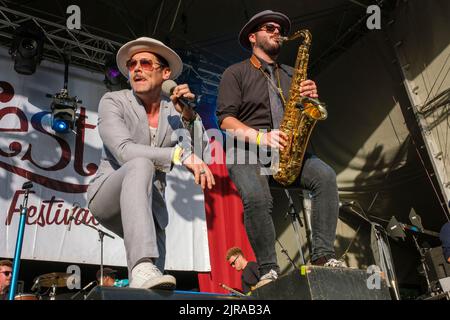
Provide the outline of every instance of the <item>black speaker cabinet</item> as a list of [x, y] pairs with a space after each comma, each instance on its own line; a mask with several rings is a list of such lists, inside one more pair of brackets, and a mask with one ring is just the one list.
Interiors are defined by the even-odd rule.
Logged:
[[252, 296], [257, 299], [296, 300], [391, 300], [390, 293], [385, 281], [381, 279], [379, 288], [375, 288], [369, 289], [367, 282], [370, 275], [365, 270], [361, 270], [346, 268], [334, 268], [311, 266], [302, 266], [300, 270], [296, 270], [284, 276], [280, 277], [277, 281], [271, 282], [253, 291]]
[[426, 264], [429, 268], [429, 275], [430, 281], [436, 281], [443, 278], [450, 277], [450, 263], [446, 262], [444, 257], [443, 250], [441, 246], [432, 248], [426, 252], [425, 257]]

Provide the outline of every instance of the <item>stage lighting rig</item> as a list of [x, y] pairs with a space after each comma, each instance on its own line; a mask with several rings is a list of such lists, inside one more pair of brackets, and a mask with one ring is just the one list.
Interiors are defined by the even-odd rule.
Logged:
[[395, 240], [401, 239], [405, 242], [406, 234], [404, 230], [404, 226], [402, 223], [398, 222], [394, 215], [392, 217], [388, 224], [387, 228], [387, 232], [389, 236]]
[[127, 81], [127, 79], [123, 76], [119, 70], [115, 60], [115, 54], [107, 59], [105, 63], [105, 67], [104, 71], [105, 73], [105, 77], [103, 82], [110, 91], [116, 91], [129, 88]]
[[70, 56], [67, 52], [64, 56], [65, 67], [64, 80], [64, 88], [58, 93], [53, 95], [47, 94], [47, 98], [52, 98], [51, 108], [52, 118], [52, 129], [57, 133], [68, 133], [69, 131], [73, 131], [77, 119], [77, 115], [78, 103], [82, 103], [82, 101], [77, 99], [77, 97], [73, 97], [69, 96], [68, 87], [68, 73]]
[[80, 101], [75, 97], [70, 97], [66, 88], [63, 88], [61, 92], [54, 95], [48, 95], [46, 96], [52, 98], [51, 108], [52, 114], [52, 128], [55, 132], [60, 133], [66, 133], [74, 129], [77, 116], [76, 111], [77, 113], [78, 103], [82, 101]]
[[14, 61], [14, 69], [18, 74], [31, 75], [35, 73], [36, 67], [42, 59], [44, 43], [44, 33], [32, 22], [28, 22], [18, 27], [15, 31], [14, 37], [9, 52]]

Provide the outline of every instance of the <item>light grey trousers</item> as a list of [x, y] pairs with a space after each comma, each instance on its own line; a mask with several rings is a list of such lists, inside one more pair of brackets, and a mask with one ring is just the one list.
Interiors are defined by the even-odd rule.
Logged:
[[156, 266], [162, 271], [164, 270], [165, 256], [165, 231], [159, 227], [154, 218], [152, 208], [153, 178], [155, 174], [155, 167], [151, 160], [144, 158], [135, 158], [122, 166], [107, 178], [89, 204], [90, 211], [102, 226], [112, 231], [124, 239], [129, 274], [138, 261], [144, 258], [152, 258]]

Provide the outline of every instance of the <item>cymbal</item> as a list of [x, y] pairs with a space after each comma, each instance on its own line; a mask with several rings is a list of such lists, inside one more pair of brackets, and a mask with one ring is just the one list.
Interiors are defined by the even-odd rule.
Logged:
[[53, 287], [51, 286], [59, 287], [63, 287], [67, 286], [67, 280], [70, 276], [72, 274], [53, 272], [55, 273], [50, 273], [42, 275], [37, 278], [38, 284], [42, 287]]

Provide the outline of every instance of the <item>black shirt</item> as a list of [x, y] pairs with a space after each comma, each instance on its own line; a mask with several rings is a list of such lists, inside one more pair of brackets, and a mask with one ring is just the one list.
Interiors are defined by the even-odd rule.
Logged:
[[8, 287], [1, 291], [0, 292], [0, 300], [8, 300], [9, 296], [9, 285]]
[[242, 285], [242, 289], [244, 293], [248, 293], [251, 289], [252, 286], [256, 285], [259, 280], [260, 276], [258, 268], [258, 264], [256, 262], [250, 261], [243, 270], [241, 277]]
[[[231, 116], [236, 118], [246, 125], [257, 130], [262, 129], [272, 129], [271, 113], [267, 79], [260, 70], [254, 67], [251, 63], [248, 59], [228, 67], [223, 74], [220, 84], [217, 101], [217, 113], [219, 127], [225, 117]], [[291, 79], [294, 69], [288, 66], [278, 64], [281, 88], [285, 99], [287, 102], [289, 92]], [[264, 60], [259, 59], [262, 65], [264, 71], [268, 64]]]

